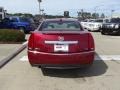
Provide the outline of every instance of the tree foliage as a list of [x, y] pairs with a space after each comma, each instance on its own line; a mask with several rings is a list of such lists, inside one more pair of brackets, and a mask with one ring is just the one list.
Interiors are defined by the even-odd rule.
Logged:
[[85, 12], [82, 10], [79, 12], [78, 13], [78, 17], [80, 20], [91, 19], [92, 19], [105, 18], [105, 14], [103, 13], [100, 15], [99, 13], [95, 13]]
[[101, 15], [101, 18], [105, 18], [105, 14], [103, 12]]

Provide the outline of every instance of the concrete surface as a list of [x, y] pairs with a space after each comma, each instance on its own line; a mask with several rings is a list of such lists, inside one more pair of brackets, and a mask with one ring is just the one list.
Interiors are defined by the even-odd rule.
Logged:
[[[15, 51], [23, 44], [0, 44], [0, 61], [4, 59], [5, 58], [7, 58], [5, 57], [11, 54], [15, 52], [13, 51]], [[31, 34], [26, 34], [26, 35], [25, 39], [28, 40], [30, 35]]]
[[102, 35], [98, 32], [92, 32], [93, 37], [94, 36], [96, 48], [96, 52], [99, 54], [104, 55], [120, 55], [120, 36], [114, 36], [106, 35]]
[[[19, 60], [24, 56], [27, 56], [27, 50], [25, 50], [21, 53], [10, 62], [3, 68], [0, 71], [0, 90], [120, 90], [120, 69], [119, 71], [120, 65], [120, 61], [116, 59], [117, 60], [113, 60], [105, 61], [102, 59], [98, 61], [95, 61], [92, 67], [88, 69], [83, 69], [63, 70], [58, 70], [46, 69], [42, 69], [35, 67], [31, 67], [28, 61], [27, 61], [24, 62]], [[101, 34], [97, 33], [93, 33], [95, 39], [96, 45], [96, 52], [98, 57], [101, 55], [120, 55], [120, 46], [119, 48], [120, 42], [120, 36], [102, 36]]]
[[1, 60], [7, 56], [18, 48], [21, 44], [0, 44], [0, 60]]
[[[14, 49], [16, 50], [13, 50], [7, 55], [2, 59], [0, 61], [0, 69], [8, 63], [10, 62], [8, 61], [10, 61], [17, 55], [27, 47], [28, 42], [27, 41], [25, 42], [18, 47]], [[12, 44], [13, 46], [15, 45], [13, 44]]]

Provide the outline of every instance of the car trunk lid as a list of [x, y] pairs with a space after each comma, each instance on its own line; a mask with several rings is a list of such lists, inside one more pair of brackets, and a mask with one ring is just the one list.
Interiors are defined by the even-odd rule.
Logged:
[[63, 31], [65, 32], [59, 31], [53, 31], [47, 32], [49, 31], [45, 31], [43, 32], [38, 32], [34, 33], [35, 50], [42, 52], [53, 53], [74, 53], [87, 51], [89, 50], [88, 46], [89, 48], [88, 43], [88, 37], [89, 37], [88, 33], [87, 33], [84, 31], [71, 31], [73, 32], [67, 31], [69, 32], [65, 31], [67, 32]]

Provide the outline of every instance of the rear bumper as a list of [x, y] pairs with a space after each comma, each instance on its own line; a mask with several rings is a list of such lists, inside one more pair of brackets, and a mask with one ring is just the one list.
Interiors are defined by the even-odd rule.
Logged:
[[62, 54], [46, 53], [34, 51], [28, 51], [28, 56], [30, 64], [34, 66], [38, 66], [53, 67], [81, 67], [88, 66], [92, 64], [94, 60], [94, 51], [85, 52], [79, 53], [70, 53]]
[[89, 67], [93, 64], [92, 63], [90, 64], [83, 64], [79, 65], [75, 64], [74, 65], [68, 64], [35, 64], [31, 66], [39, 66], [44, 68], [55, 69], [70, 69], [83, 68]]
[[93, 27], [89, 27], [88, 29], [92, 31], [96, 31], [100, 30], [100, 27], [95, 27], [97, 28]]

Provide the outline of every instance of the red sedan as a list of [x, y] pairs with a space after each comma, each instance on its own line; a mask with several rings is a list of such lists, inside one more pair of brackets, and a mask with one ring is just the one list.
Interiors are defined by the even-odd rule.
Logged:
[[32, 33], [29, 39], [28, 48], [28, 55], [29, 61], [32, 66], [38, 66], [50, 68], [78, 68], [90, 66], [93, 63], [94, 59], [95, 50], [93, 37], [92, 36], [89, 32], [84, 30], [79, 22], [80, 21], [78, 21], [74, 19], [50, 19], [43, 21], [36, 31]]

